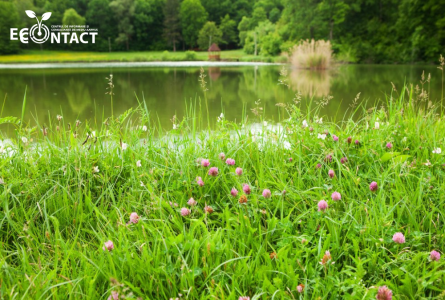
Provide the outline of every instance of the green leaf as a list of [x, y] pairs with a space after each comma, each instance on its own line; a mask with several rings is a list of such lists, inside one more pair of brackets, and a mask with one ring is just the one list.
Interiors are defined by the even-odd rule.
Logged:
[[196, 277], [202, 274], [202, 269], [198, 267], [195, 267], [193, 270], [193, 276]]
[[400, 155], [400, 152], [389, 152], [387, 153], [386, 153], [379, 159], [383, 162], [385, 162], [391, 159], [392, 158], [397, 156]]
[[403, 163], [411, 156], [409, 155], [401, 155], [396, 157], [392, 160], [396, 163]]

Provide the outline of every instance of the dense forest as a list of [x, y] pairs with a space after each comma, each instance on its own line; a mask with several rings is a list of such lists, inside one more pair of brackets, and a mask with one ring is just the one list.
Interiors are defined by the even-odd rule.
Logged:
[[[431, 62], [437, 60], [445, 45], [445, 0], [20, 0], [8, 1], [0, 0], [0, 54], [16, 53], [23, 49], [109, 51], [184, 50], [206, 50], [210, 43], [216, 42], [222, 49], [243, 48], [246, 53], [266, 56], [281, 54], [302, 39], [322, 39], [331, 41], [337, 59], [348, 62], [381, 63]], [[34, 10], [39, 16], [45, 12], [52, 12], [51, 18], [45, 22], [46, 26], [65, 24], [86, 24], [100, 31], [95, 44], [23, 44], [9, 39], [10, 27], [30, 27], [37, 22], [26, 16], [25, 10]]]

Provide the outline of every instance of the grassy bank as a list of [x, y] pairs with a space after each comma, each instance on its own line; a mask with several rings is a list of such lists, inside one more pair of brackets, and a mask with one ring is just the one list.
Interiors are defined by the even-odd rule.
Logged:
[[[180, 51], [175, 52], [165, 51], [129, 52], [113, 52], [109, 53], [103, 52], [81, 52], [59, 51], [24, 51], [20, 54], [14, 55], [4, 55], [0, 56], [0, 63], [51, 63], [74, 62], [139, 62], [162, 61], [208, 61], [208, 52]], [[283, 57], [264, 57], [244, 54], [243, 50], [228, 50], [226, 51], [221, 51], [221, 60], [227, 61], [260, 62], [283, 62]]]
[[318, 119], [318, 105], [302, 111], [298, 103], [281, 108], [286, 117], [280, 125], [264, 123], [260, 115], [238, 123], [229, 122], [222, 116], [217, 120], [207, 120], [205, 100], [190, 104], [183, 120], [172, 119], [172, 128], [160, 128], [157, 121], [144, 105], [119, 117], [68, 125], [61, 116], [46, 120], [34, 129], [13, 118], [0, 120], [15, 124], [16, 136], [1, 146], [0, 224], [0, 297], [6, 299], [109, 299], [163, 299], [238, 299], [243, 296], [258, 299], [375, 299], [379, 290], [380, 295], [392, 293], [395, 299], [441, 299], [445, 282], [444, 259], [436, 260], [445, 247], [444, 211], [445, 207], [444, 157], [437, 148], [444, 148], [445, 123], [441, 112], [417, 100], [413, 90], [401, 89], [385, 102], [372, 110], [357, 109], [338, 123]]

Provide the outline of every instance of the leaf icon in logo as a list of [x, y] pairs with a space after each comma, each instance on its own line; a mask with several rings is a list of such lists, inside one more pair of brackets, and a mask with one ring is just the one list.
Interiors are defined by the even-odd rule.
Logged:
[[28, 16], [28, 17], [33, 18], [37, 17], [36, 16], [35, 12], [34, 12], [30, 10], [27, 10], [25, 11]]
[[42, 15], [42, 20], [48, 20], [50, 18], [51, 14], [51, 12], [47, 12]]

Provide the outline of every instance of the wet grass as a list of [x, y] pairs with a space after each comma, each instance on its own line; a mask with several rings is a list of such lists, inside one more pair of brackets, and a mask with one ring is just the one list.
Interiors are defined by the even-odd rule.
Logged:
[[[102, 122], [65, 123], [62, 117], [36, 121], [39, 125], [31, 128], [16, 118], [2, 118], [0, 122], [13, 124], [16, 129], [14, 138], [3, 140], [1, 149], [0, 222], [0, 295], [1, 299], [105, 299], [117, 293], [126, 299], [238, 299], [241, 295], [254, 299], [375, 299], [379, 287], [386, 286], [392, 290], [395, 299], [441, 299], [445, 283], [444, 260], [431, 261], [430, 252], [444, 250], [444, 213], [445, 209], [444, 156], [433, 149], [444, 148], [445, 121], [439, 110], [414, 101], [413, 89], [402, 94], [389, 96], [383, 105], [369, 110], [357, 108], [339, 122], [317, 121], [318, 108], [305, 108], [305, 114], [296, 103], [281, 109], [287, 113], [281, 124], [265, 124], [260, 115], [234, 123], [224, 119], [208, 120], [204, 100], [189, 105], [183, 120], [172, 119], [172, 128], [162, 128], [144, 104], [118, 117], [104, 118]], [[396, 231], [405, 235], [405, 243], [397, 244], [392, 239]], [[328, 208], [321, 212], [318, 208], [319, 200], [327, 200]], [[341, 194], [341, 200], [335, 202], [330, 196], [335, 190]], [[218, 176], [209, 176], [209, 167], [218, 167]], [[103, 250], [106, 241], [113, 241], [112, 251]], [[139, 216], [138, 222], [129, 222], [132, 211]], [[210, 166], [202, 167], [201, 158], [209, 159]], [[249, 184], [252, 193], [243, 192], [243, 184]], [[191, 197], [197, 201], [196, 207], [186, 204]], [[271, 197], [263, 197], [263, 189], [271, 190]], [[377, 182], [378, 190], [370, 191], [371, 182]], [[180, 208], [190, 209], [190, 214], [183, 216]], [[234, 158], [235, 165], [226, 164], [226, 158]], [[241, 176], [235, 173], [236, 166], [243, 169]], [[239, 192], [235, 197], [230, 194], [233, 187]], [[197, 185], [197, 177], [201, 177], [204, 185]], [[297, 289], [299, 284], [305, 285], [300, 294]], [[330, 169], [336, 175], [332, 178], [327, 174]]]

